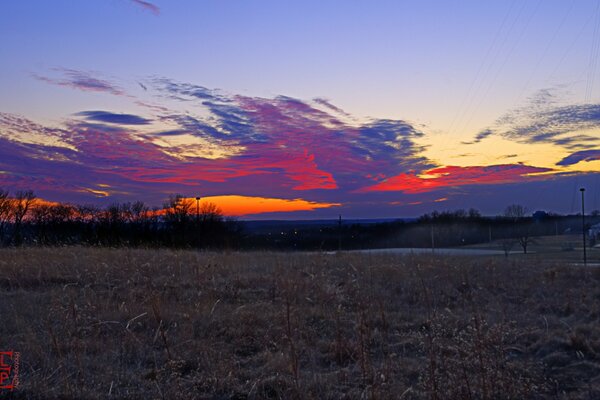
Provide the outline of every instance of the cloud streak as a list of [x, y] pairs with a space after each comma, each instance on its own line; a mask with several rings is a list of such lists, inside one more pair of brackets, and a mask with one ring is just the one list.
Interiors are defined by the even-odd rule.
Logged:
[[556, 165], [563, 166], [573, 165], [582, 162], [600, 161], [600, 150], [596, 149], [597, 150], [586, 150], [580, 151], [573, 153], [559, 161]]
[[160, 11], [159, 7], [154, 4], [147, 1], [141, 0], [131, 0], [132, 3], [158, 16], [160, 13]]
[[553, 89], [543, 89], [532, 97], [526, 106], [509, 111], [496, 120], [494, 125], [479, 132], [471, 142], [462, 142], [466, 144], [478, 143], [493, 135], [497, 135], [517, 142], [530, 144], [543, 143], [550, 143], [571, 150], [581, 150], [594, 148], [600, 145], [600, 134], [590, 134], [590, 131], [600, 131], [600, 104], [581, 104], [559, 105]]
[[113, 113], [105, 111], [85, 111], [74, 114], [77, 116], [85, 117], [84, 118], [89, 121], [94, 121], [98, 122], [115, 124], [128, 125], [147, 125], [151, 123], [151, 120], [135, 115], [129, 114]]
[[438, 190], [442, 188], [476, 185], [482, 185], [512, 183], [525, 181], [531, 179], [531, 175], [553, 171], [551, 169], [535, 167], [519, 164], [503, 164], [501, 165], [460, 167], [452, 166], [431, 169], [420, 175], [414, 174], [401, 174], [390, 178], [378, 184], [362, 189], [363, 192], [393, 191], [408, 193], [423, 193]]
[[54, 70], [61, 73], [62, 77], [58, 78], [33, 74], [34, 77], [39, 80], [47, 83], [89, 92], [103, 92], [119, 96], [125, 95], [124, 91], [114, 84], [106, 80], [96, 77], [93, 73], [69, 69], [64, 69], [60, 68]]

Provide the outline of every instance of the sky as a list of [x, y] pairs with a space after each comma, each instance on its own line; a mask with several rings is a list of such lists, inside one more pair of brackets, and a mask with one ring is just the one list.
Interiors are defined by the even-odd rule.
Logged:
[[3, 3], [0, 14], [0, 188], [11, 191], [31, 189], [41, 198], [51, 201], [100, 204], [141, 200], [152, 206], [160, 206], [173, 193], [217, 203], [226, 214], [248, 219], [295, 219], [412, 217], [431, 211], [475, 208], [488, 215], [500, 214], [508, 204], [520, 204], [529, 209], [568, 213], [580, 212], [580, 188], [584, 186], [588, 210], [600, 209], [600, 0], [385, 1], [283, 1], [128, 0], [40, 1]]

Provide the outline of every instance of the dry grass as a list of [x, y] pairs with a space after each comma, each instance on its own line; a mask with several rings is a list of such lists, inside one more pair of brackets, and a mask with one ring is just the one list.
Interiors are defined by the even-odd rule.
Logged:
[[211, 399], [344, 398], [423, 398], [440, 399], [557, 398], [593, 399], [600, 397], [600, 270], [531, 263], [524, 261], [347, 254], [338, 255], [269, 253], [201, 253], [190, 251], [66, 248], [0, 250], [1, 348], [21, 351], [21, 388], [12, 393], [12, 398], [183, 398]]

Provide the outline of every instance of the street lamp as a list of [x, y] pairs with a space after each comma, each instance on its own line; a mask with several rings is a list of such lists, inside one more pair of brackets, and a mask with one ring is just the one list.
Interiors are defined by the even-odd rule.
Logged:
[[338, 251], [341, 252], [342, 248], [342, 217], [340, 213], [338, 223]]
[[584, 200], [584, 196], [585, 188], [580, 188], [581, 193], [582, 211], [582, 227], [583, 249], [583, 254], [584, 266], [587, 266], [586, 243], [586, 239], [585, 222], [585, 215]]

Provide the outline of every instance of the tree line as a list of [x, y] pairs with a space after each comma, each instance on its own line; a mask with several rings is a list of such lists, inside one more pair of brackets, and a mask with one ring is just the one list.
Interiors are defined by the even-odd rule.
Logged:
[[[529, 252], [531, 245], [541, 236], [548, 236], [581, 233], [581, 215], [561, 215], [542, 211], [530, 212], [522, 205], [514, 204], [509, 206], [498, 216], [483, 216], [477, 209], [442, 211], [433, 211], [417, 218], [374, 223], [343, 222], [340, 226], [336, 220], [318, 225], [277, 225], [269, 230], [263, 228], [260, 232], [246, 235], [244, 245], [250, 248], [257, 248], [289, 250], [336, 250], [340, 248], [344, 250], [378, 248], [410, 247], [421, 248], [439, 248], [488, 243], [508, 254], [513, 251]], [[600, 212], [594, 210], [586, 219], [586, 227], [600, 222]]]
[[[8, 191], [0, 189], [0, 246], [38, 245], [49, 246], [73, 245], [194, 248], [272, 249], [289, 250], [325, 250], [400, 247], [449, 247], [490, 242], [498, 243], [506, 253], [519, 248], [525, 253], [538, 236], [553, 235], [581, 231], [581, 216], [565, 216], [539, 211], [531, 213], [522, 206], [515, 204], [508, 206], [501, 216], [484, 217], [477, 209], [447, 211], [427, 213], [413, 220], [400, 220], [376, 223], [344, 223], [339, 226], [337, 220], [303, 227], [293, 221], [265, 230], [253, 230], [252, 223], [244, 223], [224, 216], [222, 212], [214, 203], [197, 201], [180, 195], [172, 195], [159, 207], [151, 208], [142, 201], [115, 203], [106, 206], [53, 203], [38, 199], [32, 191], [17, 191], [11, 196]], [[588, 226], [600, 222], [600, 213], [593, 211], [587, 220]]]
[[16, 191], [12, 197], [8, 191], [0, 189], [0, 244], [5, 246], [36, 245], [62, 245], [127, 246], [170, 247], [184, 248], [188, 247], [211, 248], [234, 247], [238, 245], [241, 235], [241, 226], [234, 220], [225, 218], [222, 212], [215, 204], [208, 202], [198, 203], [181, 195], [172, 195], [164, 203], [162, 208], [151, 208], [142, 201], [114, 203], [104, 207], [93, 205], [84, 205], [46, 202], [37, 198], [33, 191]]

